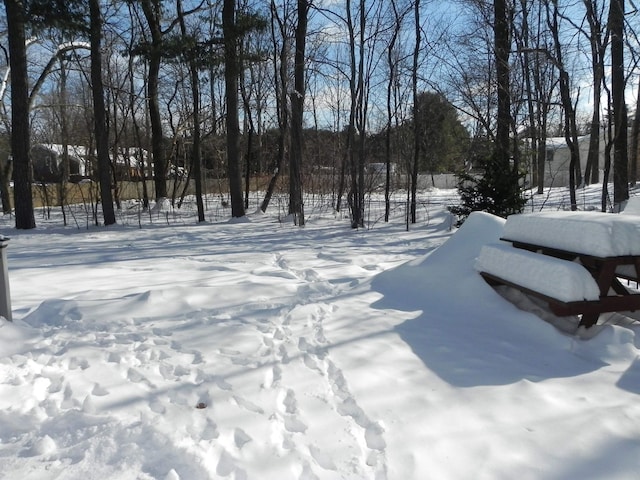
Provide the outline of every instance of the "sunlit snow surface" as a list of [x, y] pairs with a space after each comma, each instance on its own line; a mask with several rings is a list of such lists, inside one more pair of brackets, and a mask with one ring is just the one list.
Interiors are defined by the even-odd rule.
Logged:
[[[421, 207], [428, 214], [407, 233], [399, 211], [393, 224], [376, 223], [371, 230], [351, 230], [347, 222], [325, 209], [315, 215], [310, 207], [308, 224], [303, 230], [268, 215], [251, 214], [245, 221], [195, 224], [195, 220], [145, 216], [114, 227], [61, 228], [56, 220], [41, 220], [37, 231], [15, 231], [12, 218], [2, 218], [2, 233], [10, 237], [8, 253], [15, 322], [0, 324], [0, 479], [399, 479], [631, 479], [640, 475], [640, 324], [629, 321], [595, 327], [588, 337], [564, 333], [536, 316], [516, 308], [485, 283], [473, 267], [481, 247], [501, 237], [503, 220], [476, 214], [455, 234], [439, 197], [452, 193], [433, 191]], [[534, 201], [552, 210], [567, 199], [565, 191]], [[584, 201], [600, 202], [596, 188], [582, 193]]]

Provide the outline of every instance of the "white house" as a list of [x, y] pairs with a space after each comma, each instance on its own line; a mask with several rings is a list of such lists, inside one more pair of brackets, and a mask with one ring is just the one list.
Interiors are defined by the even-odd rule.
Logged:
[[[36, 144], [31, 149], [31, 157], [33, 169], [34, 180], [40, 182], [57, 182], [61, 180], [62, 170], [63, 144]], [[115, 160], [114, 165], [118, 177], [129, 180], [142, 178], [142, 166], [147, 162], [148, 154], [146, 150], [138, 148], [120, 148]], [[97, 169], [95, 152], [91, 151], [85, 146], [68, 145], [69, 171], [71, 181], [78, 181], [82, 179], [91, 177]]]
[[[46, 182], [55, 182], [60, 180], [62, 173], [63, 144], [37, 144], [32, 146], [30, 151], [33, 170], [34, 180]], [[87, 147], [68, 145], [69, 175], [72, 180], [85, 178], [89, 176], [91, 172], [91, 167], [90, 162], [87, 157]]]
[[[548, 137], [546, 141], [545, 175], [544, 182], [545, 187], [552, 187], [569, 186], [569, 169], [571, 157], [569, 148], [564, 137]], [[578, 137], [578, 141], [580, 157], [580, 168], [584, 174], [589, 148], [590, 136], [586, 135]], [[604, 152], [605, 140], [601, 137], [600, 142], [599, 167], [600, 178], [602, 178], [604, 167]]]

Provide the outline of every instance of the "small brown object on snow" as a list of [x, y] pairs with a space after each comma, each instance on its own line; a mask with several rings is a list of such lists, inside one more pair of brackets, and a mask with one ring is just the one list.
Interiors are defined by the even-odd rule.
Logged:
[[207, 405], [205, 403], [201, 402], [199, 402], [196, 406], [197, 409], [203, 409], [207, 407]]

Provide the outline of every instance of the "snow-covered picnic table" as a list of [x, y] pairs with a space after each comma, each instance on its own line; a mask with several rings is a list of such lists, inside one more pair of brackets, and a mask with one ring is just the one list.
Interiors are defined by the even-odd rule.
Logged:
[[636, 280], [640, 279], [640, 216], [611, 214], [596, 212], [568, 212], [558, 211], [511, 215], [505, 223], [501, 244], [491, 244], [483, 247], [476, 263], [476, 268], [487, 281], [493, 284], [505, 284], [546, 300], [554, 313], [559, 316], [582, 315], [580, 324], [589, 327], [596, 323], [600, 313], [618, 311], [631, 311], [640, 309], [640, 295], [631, 293], [620, 281], [618, 276]]

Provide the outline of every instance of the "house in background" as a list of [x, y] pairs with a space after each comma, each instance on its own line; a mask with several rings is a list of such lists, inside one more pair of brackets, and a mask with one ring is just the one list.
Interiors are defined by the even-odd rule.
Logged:
[[[31, 149], [31, 157], [34, 181], [39, 182], [52, 183], [59, 182], [62, 177], [63, 144], [36, 144]], [[118, 180], [140, 180], [142, 176], [142, 169], [148, 158], [146, 150], [138, 148], [120, 148], [115, 163], [111, 157], [112, 167]], [[93, 177], [97, 170], [95, 153], [83, 146], [68, 145], [69, 171], [69, 181], [74, 182]]]
[[[39, 182], [59, 182], [62, 177], [63, 145], [59, 144], [36, 144], [30, 149], [34, 181]], [[79, 181], [90, 176], [91, 172], [91, 162], [87, 156], [87, 148], [82, 146], [77, 146], [67, 145], [69, 164], [69, 175], [70, 181]]]
[[[547, 137], [546, 142], [545, 175], [544, 182], [544, 187], [568, 187], [570, 182], [569, 170], [571, 155], [569, 148], [564, 137]], [[590, 137], [587, 135], [578, 137], [578, 141], [580, 157], [580, 169], [584, 173], [588, 156]], [[604, 153], [605, 139], [601, 137], [600, 142], [599, 166], [600, 178], [602, 179], [604, 168]]]

